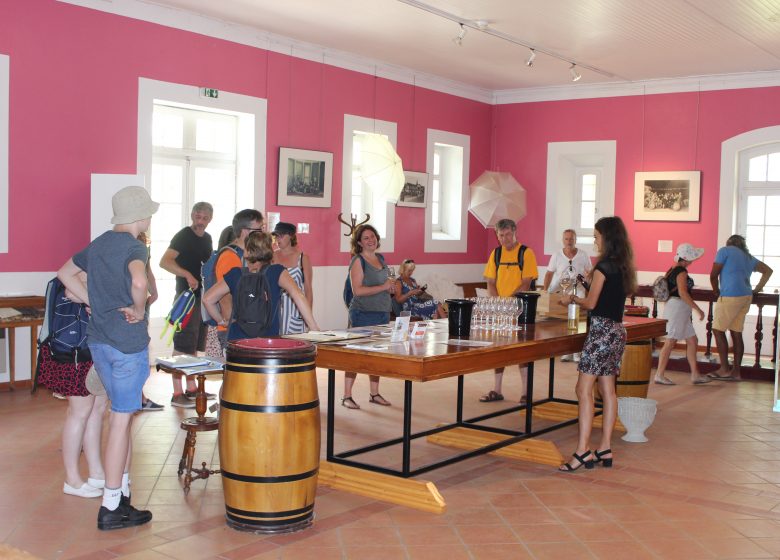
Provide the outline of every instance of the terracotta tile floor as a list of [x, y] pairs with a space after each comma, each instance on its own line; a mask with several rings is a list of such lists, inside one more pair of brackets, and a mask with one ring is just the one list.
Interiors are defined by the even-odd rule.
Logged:
[[[63, 496], [59, 433], [67, 405], [43, 391], [32, 397], [25, 389], [0, 394], [0, 542], [46, 559], [136, 560], [384, 559], [615, 559], [780, 558], [780, 414], [772, 413], [772, 384], [751, 382], [689, 386], [687, 374], [669, 373], [679, 386], [650, 386], [650, 396], [659, 402], [655, 423], [648, 431], [650, 442], [636, 445], [614, 438], [615, 468], [562, 474], [546, 466], [491, 457], [478, 457], [431, 473], [427, 478], [434, 481], [448, 504], [445, 515], [429, 514], [321, 487], [316, 500], [316, 521], [311, 529], [290, 535], [262, 536], [234, 531], [226, 526], [220, 476], [193, 482], [191, 492], [185, 497], [176, 470], [185, 435], [178, 427], [180, 419], [193, 413], [168, 406], [170, 383], [166, 374], [151, 374], [146, 393], [167, 407], [161, 412], [138, 414], [134, 424], [133, 502], [152, 511], [155, 519], [144, 527], [104, 533], [95, 528], [99, 501]], [[360, 376], [354, 393], [363, 410], [337, 409], [337, 449], [400, 434], [402, 383], [384, 379], [381, 392], [397, 405], [386, 409], [367, 403], [367, 378]], [[415, 386], [415, 429], [453, 419], [454, 379]], [[467, 376], [467, 416], [508, 405], [504, 403], [477, 403], [477, 397], [492, 386], [492, 371]], [[216, 432], [199, 434], [195, 461], [217, 465]], [[574, 364], [557, 364], [556, 391], [559, 396], [573, 396]], [[416, 465], [451, 451], [419, 440], [412, 450]], [[575, 426], [548, 435], [566, 455], [575, 448]], [[505, 379], [506, 397], [519, 398], [519, 375], [510, 369]], [[546, 394], [546, 363], [537, 364], [537, 394]], [[398, 453], [376, 453], [390, 465], [398, 465]], [[519, 420], [516, 416], [493, 421], [506, 427]], [[325, 372], [319, 372], [321, 395], [325, 395]], [[208, 389], [215, 392], [219, 384], [209, 381]]]

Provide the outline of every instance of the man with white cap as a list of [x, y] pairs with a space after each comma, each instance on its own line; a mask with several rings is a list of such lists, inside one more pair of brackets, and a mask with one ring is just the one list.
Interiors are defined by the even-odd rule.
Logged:
[[[136, 238], [149, 228], [152, 216], [159, 206], [143, 187], [129, 186], [118, 191], [112, 198], [114, 228], [95, 239], [84, 249], [68, 260], [58, 272], [59, 279], [77, 298], [90, 306], [91, 314], [87, 332], [87, 340], [96, 370], [111, 401], [111, 415], [105, 453], [105, 489], [97, 520], [98, 530], [110, 530], [140, 525], [151, 521], [152, 512], [135, 509], [130, 503], [129, 470], [131, 451], [131, 426], [133, 415], [142, 407], [142, 388], [149, 374], [147, 318], [145, 308], [147, 297], [147, 283], [146, 266], [148, 255], [147, 247]], [[79, 272], [87, 272], [86, 286], [79, 278]]]
[[689, 265], [703, 255], [704, 249], [695, 247], [687, 242], [678, 246], [676, 254], [676, 265], [667, 271], [666, 278], [670, 297], [665, 303], [663, 316], [667, 321], [667, 334], [665, 343], [659, 355], [658, 364], [654, 380], [656, 384], [671, 385], [676, 384], [665, 376], [665, 370], [671, 353], [678, 339], [686, 341], [686, 354], [691, 371], [691, 382], [695, 385], [705, 384], [711, 381], [709, 377], [699, 374], [696, 355], [697, 349], [697, 337], [692, 322], [692, 310], [695, 309], [700, 321], [704, 319], [704, 312], [692, 298], [690, 292], [694, 284], [687, 271]]
[[[717, 372], [709, 374], [711, 378], [729, 381], [741, 381], [741, 365], [744, 349], [742, 334], [745, 318], [752, 301], [753, 294], [761, 292], [774, 271], [767, 265], [750, 254], [744, 237], [740, 235], [733, 235], [727, 239], [726, 246], [718, 250], [710, 274], [710, 282], [717, 301], [714, 312], [712, 331], [715, 338], [721, 365]], [[731, 333], [733, 345], [734, 359], [733, 369], [729, 370], [727, 330]], [[761, 277], [755, 288], [751, 288], [750, 279], [753, 271], [761, 273]]]

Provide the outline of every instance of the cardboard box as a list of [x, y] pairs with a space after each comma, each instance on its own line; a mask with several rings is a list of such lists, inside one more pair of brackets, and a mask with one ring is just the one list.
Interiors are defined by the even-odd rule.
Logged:
[[561, 293], [551, 293], [543, 291], [540, 291], [540, 296], [537, 303], [537, 315], [541, 317], [552, 317], [556, 318], [567, 319], [568, 315], [568, 306], [560, 303]]

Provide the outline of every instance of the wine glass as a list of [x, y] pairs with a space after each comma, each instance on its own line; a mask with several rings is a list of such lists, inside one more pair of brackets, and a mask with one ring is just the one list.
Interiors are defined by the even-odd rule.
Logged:
[[515, 298], [516, 308], [515, 306], [516, 311], [514, 313], [514, 330], [519, 331], [524, 330], [524, 326], [520, 324], [520, 317], [523, 313], [524, 309], [524, 301], [519, 298]]
[[396, 276], [395, 268], [392, 266], [387, 266], [387, 274], [389, 279], [394, 280], [395, 280]]

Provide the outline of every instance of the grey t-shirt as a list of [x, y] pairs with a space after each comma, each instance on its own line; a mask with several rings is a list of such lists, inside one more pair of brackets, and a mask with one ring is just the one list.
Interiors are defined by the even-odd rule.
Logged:
[[126, 354], [141, 352], [148, 346], [150, 338], [147, 331], [148, 317], [139, 323], [129, 324], [118, 309], [132, 305], [131, 278], [128, 266], [131, 261], [138, 260], [145, 265], [148, 258], [148, 252], [145, 245], [126, 232], [116, 232], [112, 230], [104, 233], [94, 240], [85, 249], [73, 256], [73, 263], [87, 273], [87, 284], [91, 315], [87, 330], [87, 343], [106, 344]]
[[[350, 305], [350, 309], [368, 312], [390, 312], [392, 307], [391, 304], [391, 297], [387, 291], [368, 296], [354, 296]], [[388, 267], [380, 260], [383, 264], [382, 268], [378, 269], [374, 268], [369, 262], [365, 261], [363, 286], [378, 286], [384, 284], [388, 278]], [[351, 271], [352, 266], [361, 266], [360, 259], [362, 258], [358, 255], [352, 258], [349, 269]]]

